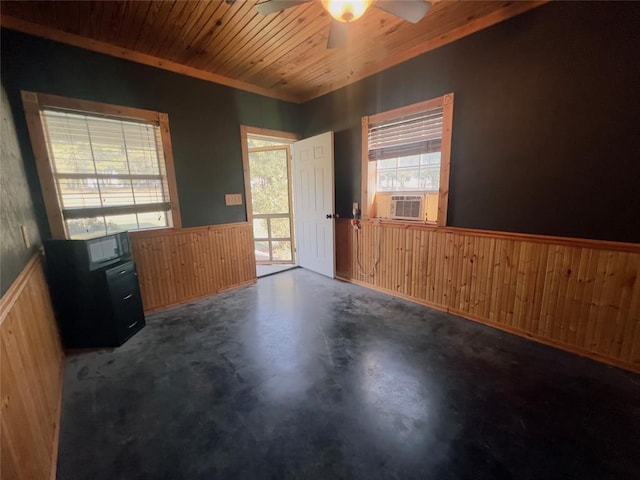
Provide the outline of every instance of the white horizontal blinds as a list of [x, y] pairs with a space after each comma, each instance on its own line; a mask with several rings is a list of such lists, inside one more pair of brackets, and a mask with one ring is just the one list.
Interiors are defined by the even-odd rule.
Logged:
[[126, 225], [126, 229], [145, 228], [139, 223], [138, 214], [152, 212], [159, 219], [151, 226], [166, 225], [166, 213], [170, 208], [170, 202], [159, 128], [152, 124], [53, 110], [43, 110], [42, 117], [48, 142], [48, 146], [61, 209], [65, 220], [87, 218], [103, 218], [107, 232], [109, 228], [107, 217], [126, 216], [135, 218]]
[[440, 151], [441, 147], [443, 120], [443, 110], [442, 107], [375, 124], [370, 124], [368, 134], [368, 155], [370, 161], [374, 161]]

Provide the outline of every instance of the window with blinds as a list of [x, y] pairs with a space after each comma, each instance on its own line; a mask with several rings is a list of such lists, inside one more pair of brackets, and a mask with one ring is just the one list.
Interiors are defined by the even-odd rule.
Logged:
[[436, 108], [368, 125], [368, 160], [376, 162], [376, 191], [383, 192], [414, 191], [437, 191], [439, 187], [443, 126], [443, 107]]
[[41, 116], [60, 208], [66, 227], [68, 238], [80, 238], [129, 230], [136, 230], [171, 226], [169, 189], [159, 126], [155, 124], [65, 111], [43, 109]]
[[419, 198], [420, 221], [445, 226], [447, 221], [449, 181], [453, 116], [454, 94], [449, 93], [435, 98], [362, 117], [361, 127], [362, 139], [361, 214], [363, 218], [397, 219], [407, 217], [416, 220], [413, 215], [397, 216], [398, 198], [409, 196]]

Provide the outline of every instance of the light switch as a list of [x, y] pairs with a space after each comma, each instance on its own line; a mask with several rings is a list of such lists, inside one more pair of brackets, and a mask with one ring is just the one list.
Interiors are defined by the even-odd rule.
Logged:
[[242, 195], [240, 194], [225, 194], [225, 202], [227, 206], [240, 205], [242, 205]]

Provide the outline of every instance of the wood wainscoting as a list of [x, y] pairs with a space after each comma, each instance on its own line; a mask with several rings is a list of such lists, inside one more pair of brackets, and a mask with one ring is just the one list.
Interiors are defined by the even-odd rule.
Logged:
[[0, 301], [0, 452], [0, 479], [55, 479], [62, 385], [63, 351], [56, 324], [40, 255], [36, 254]]
[[147, 313], [194, 299], [256, 282], [256, 274], [254, 248], [251, 223], [246, 222], [213, 226], [178, 229], [149, 230], [131, 233], [133, 253], [136, 264], [144, 309]]
[[[456, 228], [442, 228], [404, 223], [365, 221], [357, 233], [346, 220], [336, 221], [336, 273], [338, 278], [398, 296], [607, 363], [640, 373], [640, 244], [634, 244], [472, 230]], [[373, 270], [374, 257], [380, 260]]]

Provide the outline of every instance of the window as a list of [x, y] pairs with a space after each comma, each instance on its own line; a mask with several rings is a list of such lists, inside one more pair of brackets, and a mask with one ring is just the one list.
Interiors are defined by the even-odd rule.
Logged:
[[409, 192], [420, 195], [426, 205], [424, 209], [426, 221], [442, 225], [446, 224], [452, 113], [453, 109], [453, 93], [445, 96], [379, 114], [363, 117], [362, 122], [363, 156], [362, 213], [364, 217], [388, 218], [390, 213], [391, 194]]
[[395, 157], [377, 161], [376, 192], [425, 191], [438, 191], [439, 187], [441, 158], [441, 152], [437, 151], [432, 153], [425, 153], [417, 155], [403, 156]]
[[256, 264], [291, 264], [295, 262], [295, 254], [293, 230], [293, 218], [291, 205], [290, 158], [290, 145], [296, 137], [287, 133], [242, 126], [241, 131], [243, 142], [243, 159], [245, 174], [245, 194], [247, 198], [247, 216], [253, 227]]
[[84, 238], [114, 233], [119, 231], [180, 226], [180, 221], [170, 145], [167, 115], [149, 111], [115, 106], [27, 92], [23, 92], [23, 99], [53, 238]]

